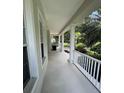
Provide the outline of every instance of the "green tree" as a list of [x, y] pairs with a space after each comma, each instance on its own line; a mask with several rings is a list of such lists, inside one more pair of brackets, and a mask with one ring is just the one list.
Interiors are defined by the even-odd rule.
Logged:
[[75, 43], [79, 46], [77, 47], [76, 45], [77, 50], [82, 51], [82, 50], [86, 50], [85, 53], [87, 53], [87, 54], [96, 58], [101, 59], [101, 11], [99, 8], [98, 10], [93, 12], [92, 14], [85, 18], [85, 22], [82, 24], [75, 27], [75, 31], [76, 39], [77, 42]]
[[66, 43], [70, 43], [70, 31], [66, 31], [64, 34], [64, 42]]

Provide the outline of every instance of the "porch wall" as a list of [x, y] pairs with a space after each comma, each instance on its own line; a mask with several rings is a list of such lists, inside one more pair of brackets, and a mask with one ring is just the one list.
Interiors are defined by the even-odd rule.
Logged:
[[[31, 1], [33, 5], [32, 8], [33, 12], [32, 15], [33, 13], [34, 26], [35, 30], [34, 28], [35, 33], [34, 36], [35, 34], [36, 43], [37, 51], [36, 49], [37, 55], [37, 63], [36, 61], [37, 66], [38, 76], [36, 77], [37, 79], [31, 93], [41, 93], [42, 84], [44, 77], [44, 75], [46, 71], [48, 60], [48, 38], [49, 34], [48, 36], [49, 33], [47, 29], [46, 21], [44, 15], [41, 2], [39, 1], [41, 0], [29, 0]], [[42, 66], [42, 61], [40, 49], [41, 48], [40, 43], [40, 34], [39, 19], [39, 11], [41, 15], [41, 18], [43, 19], [41, 19], [43, 27], [43, 41], [45, 46], [44, 49], [44, 56], [46, 57], [45, 60], [44, 64]]]

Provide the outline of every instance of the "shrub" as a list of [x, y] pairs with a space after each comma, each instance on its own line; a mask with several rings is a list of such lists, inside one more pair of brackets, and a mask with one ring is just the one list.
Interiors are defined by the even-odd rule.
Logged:
[[95, 58], [99, 60], [101, 60], [101, 54], [99, 54], [95, 52], [94, 54], [94, 58]]
[[76, 44], [76, 48], [85, 48], [86, 47], [85, 44], [81, 43], [77, 43], [79, 44]]
[[64, 47], [69, 47], [69, 43], [64, 43]]
[[81, 43], [77, 43], [79, 44], [76, 44], [76, 50], [77, 50], [83, 53], [87, 53], [86, 52], [85, 46], [86, 48], [85, 44]]
[[96, 53], [98, 52], [90, 51], [91, 50], [87, 51], [87, 53], [86, 54], [97, 59], [101, 60], [101, 54]]
[[101, 54], [101, 42], [99, 42], [95, 43], [91, 48], [91, 51], [98, 52], [96, 53]]

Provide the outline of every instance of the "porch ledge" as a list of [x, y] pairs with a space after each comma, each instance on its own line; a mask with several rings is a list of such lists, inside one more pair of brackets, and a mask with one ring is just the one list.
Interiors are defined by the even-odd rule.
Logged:
[[27, 84], [23, 91], [23, 93], [31, 93], [31, 92], [36, 81], [36, 78], [31, 78]]

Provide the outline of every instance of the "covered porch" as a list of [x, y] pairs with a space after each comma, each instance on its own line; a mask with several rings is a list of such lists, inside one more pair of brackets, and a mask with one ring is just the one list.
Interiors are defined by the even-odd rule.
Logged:
[[[87, 16], [91, 13], [97, 9], [101, 8], [100, 7], [101, 0], [24, 0], [24, 21], [23, 26], [24, 24], [23, 35], [23, 67], [24, 65], [23, 74], [24, 78], [23, 83], [24, 89], [24, 93], [97, 93], [101, 92], [101, 61], [94, 58], [85, 54], [75, 50], [75, 27], [82, 24]], [[64, 33], [69, 30], [70, 36], [69, 38], [70, 42], [70, 46], [68, 49], [69, 53], [63, 52], [65, 51], [64, 44]], [[58, 42], [53, 44], [52, 40], [53, 36], [58, 36]], [[54, 44], [54, 49], [51, 48]], [[56, 45], [59, 48], [55, 48]]]
[[52, 51], [49, 55], [48, 69], [47, 69], [45, 77], [43, 83], [42, 92], [40, 93], [99, 93], [99, 90], [94, 87], [91, 83], [84, 75], [84, 74], [81, 73], [74, 64], [72, 64], [67, 61], [69, 57], [69, 54], [68, 53], [56, 51]]

